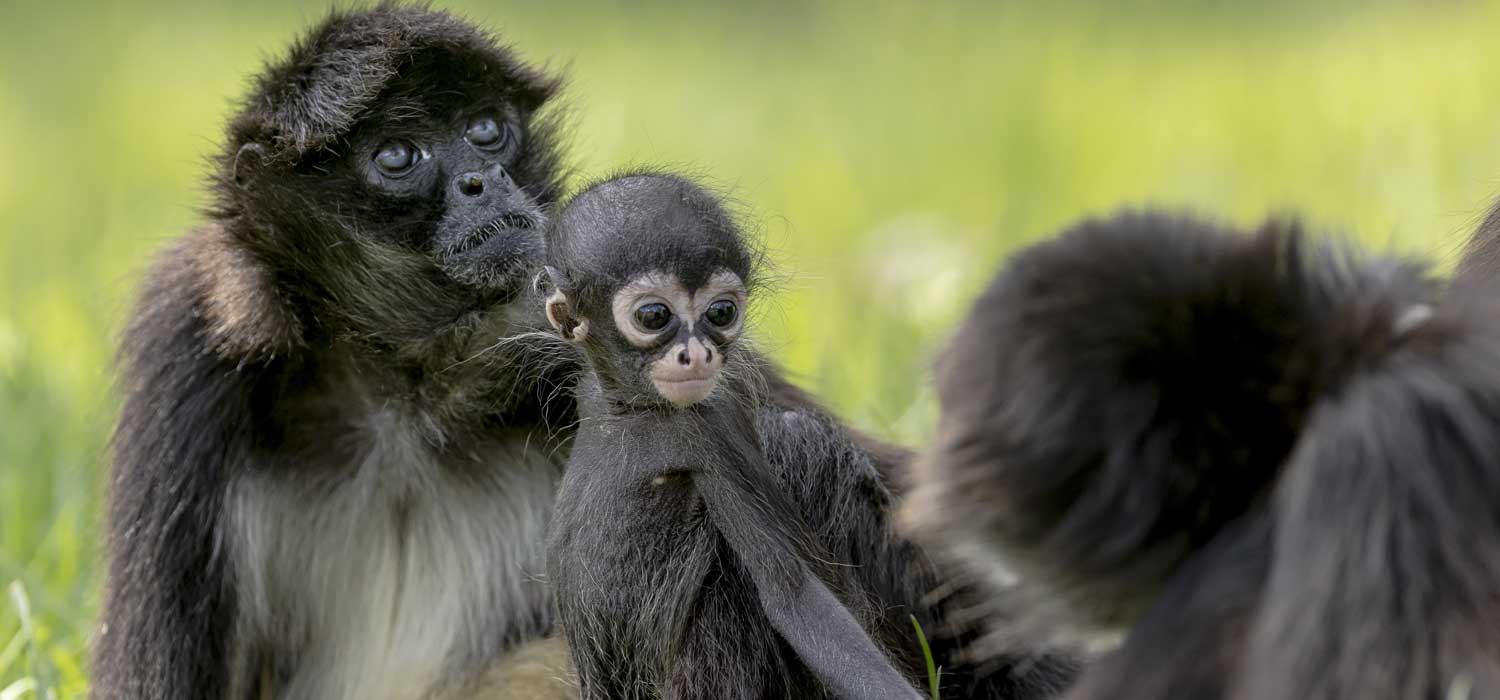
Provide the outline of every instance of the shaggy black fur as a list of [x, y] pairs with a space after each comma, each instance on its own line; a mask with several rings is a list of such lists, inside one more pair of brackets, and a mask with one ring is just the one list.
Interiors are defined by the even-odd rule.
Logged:
[[[912, 683], [924, 683], [922, 656], [908, 618], [915, 614], [928, 630], [945, 630], [944, 608], [925, 599], [942, 581], [921, 551], [894, 533], [889, 512], [894, 500], [873, 460], [831, 417], [808, 401], [788, 398], [774, 370], [741, 338], [724, 347], [724, 382], [703, 404], [672, 410], [641, 376], [652, 356], [621, 338], [611, 315], [611, 302], [618, 287], [646, 272], [668, 271], [691, 289], [721, 268], [733, 271], [754, 288], [754, 256], [746, 250], [740, 229], [712, 194], [674, 175], [638, 174], [610, 180], [586, 190], [565, 207], [547, 245], [552, 276], [564, 289], [575, 318], [589, 320], [581, 345], [593, 370], [580, 385], [581, 428], [559, 498], [549, 557], [550, 576], [587, 698], [703, 697], [708, 698], [913, 697]], [[1055, 693], [1072, 673], [1068, 662], [1040, 655], [1009, 663], [987, 677], [960, 658], [960, 639], [939, 634], [936, 652], [946, 670], [945, 698], [1039, 698]], [[896, 674], [864, 629], [901, 669]]]
[[1458, 265], [1457, 279], [1464, 283], [1475, 282], [1489, 284], [1500, 282], [1500, 201], [1490, 209], [1488, 214], [1466, 245]]
[[[351, 580], [379, 579], [381, 558], [391, 551], [410, 564], [431, 557], [431, 580], [471, 593], [492, 608], [432, 641], [442, 668], [407, 668], [461, 680], [512, 642], [546, 631], [550, 608], [536, 574], [547, 501], [515, 511], [438, 513], [430, 502], [457, 484], [489, 483], [519, 462], [552, 463], [508, 478], [541, 480], [535, 491], [547, 494], [560, 466], [545, 408], [569, 369], [551, 353], [514, 343], [475, 359], [498, 338], [536, 327], [535, 302], [521, 302], [541, 247], [542, 218], [559, 189], [553, 124], [541, 109], [558, 82], [522, 63], [482, 31], [446, 13], [388, 3], [365, 11], [334, 13], [261, 73], [232, 123], [216, 165], [209, 223], [185, 236], [157, 260], [123, 340], [125, 406], [115, 440], [108, 529], [109, 571], [94, 666], [94, 697], [158, 699], [335, 695], [353, 690], [330, 677], [354, 677], [337, 646], [363, 641], [330, 639], [328, 604], [362, 598], [358, 588], [330, 593], [297, 563], [347, 556]], [[473, 570], [411, 533], [421, 518], [538, 524], [537, 531], [495, 532], [485, 550], [464, 554], [499, 570]], [[334, 533], [358, 517], [387, 539], [353, 543]], [[394, 143], [395, 164], [404, 148], [411, 166], [383, 172], [376, 157]], [[247, 565], [256, 552], [279, 552], [285, 567], [272, 571]], [[277, 529], [277, 512], [305, 515], [315, 527]], [[392, 619], [404, 610], [392, 609], [355, 610], [371, 619]], [[397, 592], [419, 585], [406, 572], [393, 574]], [[504, 135], [482, 138], [488, 117]], [[530, 572], [515, 558], [530, 549]], [[290, 505], [277, 492], [304, 499]], [[506, 538], [537, 540], [524, 547]], [[566, 415], [567, 400], [551, 406]]]
[[[704, 318], [691, 325], [688, 307], [655, 347], [639, 348], [622, 337], [610, 304], [624, 283], [646, 273], [671, 275], [671, 290], [700, 291], [715, 273], [732, 272], [748, 287], [753, 284], [752, 257], [731, 219], [709, 193], [677, 177], [637, 174], [597, 184], [565, 208], [549, 245], [550, 274], [563, 285], [559, 329], [577, 337], [592, 369], [580, 387], [582, 425], [559, 494], [548, 559], [562, 626], [573, 649], [585, 700], [640, 698], [916, 698], [916, 694], [828, 586], [836, 575], [761, 450], [754, 417], [762, 402], [755, 367], [741, 336], [722, 333]], [[690, 338], [706, 343], [719, 357], [722, 384], [703, 402], [675, 409], [655, 392], [647, 370]]]
[[1270, 224], [1252, 236], [1181, 217], [1130, 215], [1083, 224], [1014, 257], [981, 298], [938, 365], [939, 434], [917, 469], [918, 488], [910, 513], [934, 538], [959, 538], [987, 564], [1006, 567], [1047, 606], [1028, 611], [1053, 628], [1059, 614], [1082, 631], [1125, 631], [1123, 644], [1093, 665], [1067, 697], [1141, 700], [1174, 698], [1311, 699], [1500, 697], [1500, 517], [1500, 306], [1459, 286], [1449, 294], [1419, 266], [1308, 241], [1294, 225]]
[[[209, 221], [169, 248], [154, 265], [122, 344], [124, 407], [116, 435], [108, 523], [109, 572], [94, 659], [94, 692], [99, 698], [412, 697], [458, 694], [510, 645], [548, 631], [551, 606], [541, 576], [545, 526], [570, 435], [572, 358], [542, 336], [541, 303], [527, 297], [541, 251], [540, 231], [559, 190], [557, 130], [549, 103], [558, 81], [527, 66], [475, 27], [440, 12], [391, 4], [331, 15], [259, 76], [234, 119], [215, 167]], [[777, 409], [756, 416], [766, 455], [813, 511], [837, 514], [811, 525], [835, 559], [871, 562], [853, 573], [862, 585], [918, 607], [934, 591], [943, 602], [963, 593], [887, 528], [888, 476], [907, 453], [847, 430], [773, 370], [762, 376]], [[981, 673], [959, 659], [969, 634], [937, 608], [921, 607], [953, 697], [1018, 697], [1059, 684], [1066, 667], [1047, 660]], [[900, 640], [903, 664], [917, 658], [904, 607], [893, 605], [871, 630], [881, 641]]]

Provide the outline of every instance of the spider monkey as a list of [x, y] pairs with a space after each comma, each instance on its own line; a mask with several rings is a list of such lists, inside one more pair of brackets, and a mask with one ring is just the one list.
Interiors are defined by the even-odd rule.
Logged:
[[[815, 541], [793, 494], [798, 474], [777, 473], [763, 453], [754, 421], [764, 406], [762, 362], [751, 349], [744, 324], [757, 267], [742, 232], [713, 194], [679, 176], [652, 173], [621, 176], [592, 186], [569, 202], [549, 236], [547, 314], [560, 334], [583, 350], [589, 368], [577, 391], [582, 422], [560, 491], [549, 546], [549, 576], [586, 700], [642, 698], [918, 698], [913, 686], [867, 634], [860, 621], [877, 619], [874, 608], [855, 614], [828, 586], [850, 587]], [[807, 517], [860, 524], [859, 514], [833, 511]]]
[[906, 514], [934, 541], [956, 543], [1032, 603], [1010, 625], [1124, 640], [1092, 663], [1065, 697], [1072, 699], [1232, 698], [1236, 700], [1500, 697], [1500, 517], [1500, 300], [1473, 285], [1447, 283], [1416, 261], [1372, 256], [1348, 246], [1309, 239], [1295, 223], [1271, 222], [1251, 234], [1176, 215], [1129, 214], [1082, 223], [1013, 257], [981, 296], [937, 364], [940, 427], [912, 475], [918, 484]]
[[110, 561], [94, 663], [96, 698], [414, 698], [456, 693], [513, 645], [547, 634], [552, 619], [543, 573], [545, 529], [565, 453], [554, 425], [568, 422], [569, 402], [548, 402], [573, 370], [551, 353], [513, 342], [474, 359], [499, 339], [546, 326], [527, 290], [541, 251], [546, 211], [561, 190], [557, 127], [547, 108], [559, 79], [527, 65], [485, 32], [446, 13], [396, 3], [333, 13], [260, 73], [231, 123], [212, 175], [209, 218], [157, 258], [122, 341], [124, 407], [114, 441], [107, 542]]

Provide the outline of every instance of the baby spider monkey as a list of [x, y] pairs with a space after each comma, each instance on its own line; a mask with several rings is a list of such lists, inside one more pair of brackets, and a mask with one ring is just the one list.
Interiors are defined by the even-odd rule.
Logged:
[[819, 698], [912, 700], [918, 696], [907, 674], [900, 673], [868, 631], [877, 610], [816, 539], [805, 508], [762, 449], [756, 414], [768, 399], [762, 361], [744, 342], [745, 314], [756, 262], [735, 222], [715, 196], [683, 178], [662, 174], [632, 174], [596, 184], [567, 204], [549, 235], [547, 316], [560, 334], [583, 352], [588, 364], [578, 390], [582, 421], [559, 494], [548, 550], [548, 571], [585, 700], [648, 698]]

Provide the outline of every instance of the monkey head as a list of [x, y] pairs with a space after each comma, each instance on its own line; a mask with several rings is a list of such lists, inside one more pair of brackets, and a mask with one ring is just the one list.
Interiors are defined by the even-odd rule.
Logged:
[[268, 289], [267, 299], [291, 307], [286, 315], [336, 334], [396, 346], [430, 337], [477, 311], [484, 311], [515, 297], [540, 261], [544, 212], [559, 192], [553, 126], [541, 109], [559, 83], [524, 64], [480, 30], [445, 13], [388, 3], [359, 13], [335, 13], [262, 74], [232, 124], [217, 178], [215, 215], [228, 229], [237, 262], [261, 271], [252, 282]]
[[563, 337], [583, 348], [607, 396], [617, 401], [685, 407], [700, 402], [712, 393], [742, 331], [754, 263], [738, 226], [719, 200], [703, 188], [679, 176], [649, 173], [625, 175], [596, 184], [570, 200], [548, 233], [546, 280], [553, 289], [545, 302], [548, 319]]

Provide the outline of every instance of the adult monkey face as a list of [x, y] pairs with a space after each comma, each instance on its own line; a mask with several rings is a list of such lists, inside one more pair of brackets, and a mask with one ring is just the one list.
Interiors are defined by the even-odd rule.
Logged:
[[[224, 208], [254, 220], [258, 247], [280, 273], [276, 283], [319, 325], [343, 336], [395, 347], [422, 340], [515, 296], [538, 261], [545, 210], [559, 190], [552, 124], [540, 111], [556, 82], [516, 61], [492, 45], [478, 40], [473, 43], [420, 44], [404, 55], [381, 54], [370, 68], [339, 76], [347, 84], [307, 96], [302, 109], [263, 115], [249, 109], [232, 127], [233, 171], [223, 182]], [[339, 122], [323, 134], [316, 129], [320, 119]], [[275, 124], [292, 116], [301, 117], [301, 124]]]
[[[530, 115], [536, 107], [527, 96], [507, 96], [481, 69], [449, 76], [446, 82], [455, 95], [423, 95], [421, 100], [394, 99], [382, 105], [354, 136], [347, 154], [351, 166], [362, 174], [371, 196], [386, 200], [401, 228], [397, 232], [412, 249], [423, 252], [457, 283], [476, 288], [511, 287], [520, 277], [519, 272], [533, 263], [540, 249], [540, 228], [543, 212], [538, 197], [551, 183], [540, 182], [525, 160], [537, 157], [528, 148]], [[444, 57], [436, 55], [417, 71], [417, 78], [400, 80], [393, 88], [397, 93], [433, 85], [420, 79], [443, 75]], [[399, 215], [402, 208], [410, 210], [406, 218]]]

